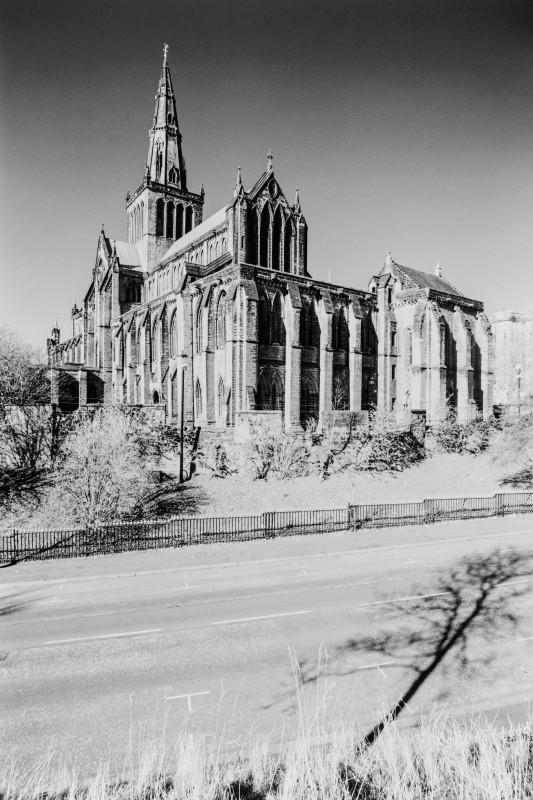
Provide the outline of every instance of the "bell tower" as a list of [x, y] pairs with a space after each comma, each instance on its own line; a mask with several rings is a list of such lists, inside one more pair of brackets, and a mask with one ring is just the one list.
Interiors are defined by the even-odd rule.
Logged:
[[149, 132], [149, 147], [143, 182], [134, 194], [125, 198], [128, 223], [128, 242], [135, 244], [139, 252], [143, 268], [148, 272], [152, 271], [173, 242], [198, 225], [202, 220], [204, 197], [203, 186], [199, 195], [187, 190], [187, 173], [182, 151], [182, 138], [178, 124], [175, 98], [169, 68], [167, 63], [168, 45], [164, 45], [164, 58], [155, 101], [155, 108], [152, 126]]

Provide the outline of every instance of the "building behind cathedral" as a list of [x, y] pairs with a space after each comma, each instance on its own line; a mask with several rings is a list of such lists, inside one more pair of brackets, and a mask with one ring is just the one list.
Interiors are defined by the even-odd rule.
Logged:
[[203, 220], [204, 190], [192, 192], [185, 164], [174, 93], [165, 54], [157, 94], [144, 177], [138, 189], [126, 198], [127, 242], [111, 238], [101, 229], [91, 283], [81, 306], [72, 308], [72, 337], [62, 342], [56, 325], [48, 342], [53, 402], [64, 402], [58, 387], [70, 381], [76, 404], [113, 403], [164, 408], [167, 422], [181, 422], [182, 407], [186, 424], [214, 430], [232, 428], [253, 418], [298, 431], [310, 416], [325, 424], [334, 411], [363, 411], [375, 408], [392, 411], [403, 425], [421, 415], [434, 424], [451, 404], [461, 421], [492, 414], [493, 350], [491, 329], [481, 302], [466, 297], [443, 277], [439, 268], [426, 272], [399, 265], [389, 256], [365, 290], [312, 279], [307, 269], [307, 225], [297, 191], [292, 203], [280, 188], [269, 153], [266, 168], [249, 190], [244, 189], [239, 168], [233, 195], [225, 207]]

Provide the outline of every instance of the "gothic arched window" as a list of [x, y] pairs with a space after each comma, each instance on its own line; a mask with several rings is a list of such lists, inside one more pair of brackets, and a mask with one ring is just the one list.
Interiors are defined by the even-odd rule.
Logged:
[[289, 273], [291, 272], [292, 250], [292, 223], [288, 218], [285, 225], [284, 240], [284, 271]]
[[192, 230], [193, 224], [193, 210], [190, 205], [186, 207], [185, 214], [185, 234]]
[[151, 346], [151, 360], [152, 366], [154, 369], [159, 358], [158, 335], [158, 328], [157, 323], [154, 323], [151, 332], [151, 338], [150, 342]]
[[166, 209], [167, 213], [166, 224], [166, 238], [173, 238], [174, 234], [174, 207], [173, 203], [169, 202]]
[[226, 313], [226, 297], [225, 292], [222, 292], [218, 299], [215, 326], [215, 334], [216, 348], [220, 348], [225, 345], [226, 337], [225, 327]]
[[202, 414], [202, 394], [200, 382], [197, 378], [195, 389], [195, 407], [197, 416]]
[[307, 348], [320, 346], [320, 329], [313, 300], [303, 300], [300, 318], [300, 344]]
[[279, 204], [274, 215], [272, 230], [272, 269], [276, 270], [280, 270], [280, 256], [281, 240], [282, 222], [281, 209]]
[[218, 417], [221, 418], [223, 417], [225, 404], [224, 399], [225, 392], [224, 383], [222, 378], [220, 375], [218, 383], [217, 397], [218, 403]]
[[156, 228], [155, 232], [156, 236], [164, 236], [164, 208], [165, 204], [163, 199], [161, 198], [156, 201]]
[[271, 336], [271, 342], [283, 345], [285, 344], [285, 326], [283, 318], [283, 310], [281, 294], [277, 291], [272, 305], [270, 330]]
[[261, 214], [260, 225], [260, 248], [259, 263], [261, 267], [269, 267], [268, 260], [270, 230], [270, 212], [268, 203], [265, 203]]
[[247, 232], [248, 234], [246, 259], [249, 264], [256, 265], [258, 256], [259, 219], [257, 210], [253, 207], [249, 207], [247, 213]]
[[196, 317], [195, 331], [196, 347], [196, 352], [201, 354], [203, 347], [203, 342], [202, 319], [202, 306], [200, 300], [198, 307]]
[[406, 328], [404, 333], [405, 347], [405, 354], [406, 364], [410, 366], [412, 363], [413, 357], [412, 336], [412, 332], [411, 328]]
[[179, 239], [183, 234], [183, 206], [181, 203], [176, 206], [176, 238]]
[[270, 344], [271, 340], [271, 332], [270, 328], [271, 316], [271, 312], [270, 301], [268, 296], [264, 289], [261, 289], [259, 295], [258, 318], [258, 338], [260, 344]]
[[177, 320], [177, 314], [175, 310], [171, 317], [170, 323], [169, 334], [169, 341], [170, 353], [171, 357], [175, 357], [178, 352], [178, 343]]
[[345, 309], [343, 306], [338, 306], [335, 310], [332, 323], [332, 346], [334, 350], [348, 350], [349, 334], [348, 326], [346, 318]]

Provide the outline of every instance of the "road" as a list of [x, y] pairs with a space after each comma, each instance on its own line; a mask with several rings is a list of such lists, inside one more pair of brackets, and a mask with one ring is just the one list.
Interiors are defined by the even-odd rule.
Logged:
[[[105, 756], [119, 763], [130, 746], [164, 734], [168, 743], [182, 730], [213, 735], [229, 750], [250, 731], [271, 735], [274, 747], [281, 734], [290, 739], [318, 716], [325, 723], [347, 721], [366, 731], [404, 692], [413, 679], [412, 665], [421, 662], [415, 646], [407, 644], [409, 634], [423, 629], [423, 613], [441, 594], [440, 575], [448, 575], [461, 558], [500, 549], [502, 553], [533, 553], [533, 517], [519, 516], [374, 531], [328, 534], [271, 541], [232, 544], [18, 565], [0, 570], [0, 672], [3, 722], [0, 733], [1, 752], [32, 760], [51, 749], [68, 754], [90, 768]], [[491, 630], [489, 643], [478, 633], [470, 638], [470, 670], [449, 672], [444, 661], [423, 685], [401, 716], [410, 725], [429, 709], [444, 709], [447, 714], [485, 712], [492, 718], [522, 720], [533, 705], [533, 592], [508, 603], [521, 617], [517, 629]], [[533, 574], [517, 574], [499, 593], [533, 589]], [[386, 633], [396, 634], [394, 653], [378, 653], [374, 647]], [[303, 683], [298, 690], [294, 669], [302, 671]]]

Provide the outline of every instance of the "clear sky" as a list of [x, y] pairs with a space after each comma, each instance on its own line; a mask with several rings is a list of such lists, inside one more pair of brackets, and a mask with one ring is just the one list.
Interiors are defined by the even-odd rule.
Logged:
[[309, 271], [316, 277], [362, 289], [380, 268], [389, 249], [396, 262], [432, 272], [438, 260], [445, 276], [465, 294], [484, 301], [489, 314], [500, 308], [533, 308], [533, 251], [531, 240], [533, 201], [533, 3], [505, 0], [144, 0], [2, 0], [0, 4], [1, 111], [0, 124], [0, 320], [23, 331], [34, 343], [43, 344], [56, 316], [67, 339], [72, 303], [82, 299], [88, 287], [102, 220], [109, 237], [126, 237], [125, 194], [141, 184], [163, 51], [167, 41], [190, 190], [206, 190], [205, 217], [231, 200], [238, 164], [248, 189], [265, 169], [268, 148], [272, 148], [277, 179], [291, 201], [297, 185], [309, 229]]

